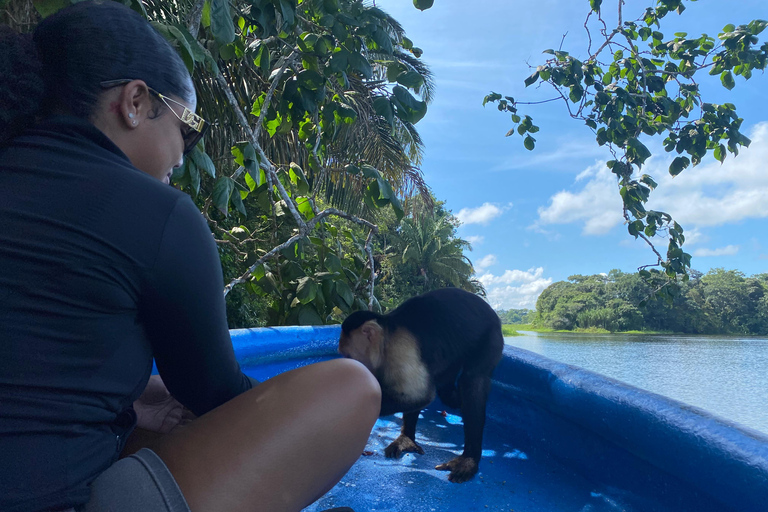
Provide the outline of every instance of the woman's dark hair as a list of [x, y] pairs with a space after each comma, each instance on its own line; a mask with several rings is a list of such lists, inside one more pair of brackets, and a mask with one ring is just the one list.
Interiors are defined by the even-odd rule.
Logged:
[[153, 89], [191, 102], [195, 96], [189, 74], [182, 60], [170, 44], [141, 16], [122, 4], [109, 0], [98, 0], [76, 3], [43, 20], [35, 30], [32, 37], [13, 33], [6, 27], [0, 30], [0, 146], [39, 118], [55, 113], [65, 113], [86, 119], [91, 117], [100, 95], [104, 91], [100, 82], [123, 79], [142, 79]]

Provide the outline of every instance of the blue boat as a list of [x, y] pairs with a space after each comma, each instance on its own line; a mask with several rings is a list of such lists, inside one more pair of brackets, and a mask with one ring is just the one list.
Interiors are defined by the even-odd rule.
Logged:
[[[768, 436], [685, 404], [570, 365], [563, 364], [522, 349], [506, 346], [503, 359], [496, 369], [488, 409], [480, 471], [471, 481], [459, 485], [448, 482], [447, 473], [435, 470], [434, 466], [462, 452], [463, 429], [458, 411], [448, 409], [438, 399], [422, 412], [416, 439], [425, 448], [425, 455], [407, 454], [397, 460], [384, 458], [384, 449], [399, 433], [400, 419], [394, 416], [379, 418], [364, 453], [338, 485], [305, 511], [314, 512], [337, 506], [350, 506], [357, 512], [439, 512], [443, 511], [566, 512], [768, 512]], [[262, 380], [296, 367], [336, 357], [340, 326], [241, 329], [231, 331], [235, 351], [245, 373]]]

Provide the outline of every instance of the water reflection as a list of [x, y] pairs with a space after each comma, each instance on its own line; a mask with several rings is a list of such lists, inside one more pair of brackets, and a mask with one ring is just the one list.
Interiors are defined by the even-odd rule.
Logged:
[[538, 333], [525, 331], [526, 335], [504, 338], [507, 344], [526, 349], [558, 361], [582, 367], [628, 383], [646, 390], [673, 398], [704, 409], [768, 434], [768, 339], [715, 336], [588, 334], [564, 333]]

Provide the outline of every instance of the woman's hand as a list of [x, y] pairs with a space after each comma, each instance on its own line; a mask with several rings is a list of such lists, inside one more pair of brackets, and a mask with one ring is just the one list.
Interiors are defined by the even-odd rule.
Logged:
[[175, 399], [167, 389], [159, 375], [152, 375], [142, 395], [134, 402], [133, 406], [137, 416], [137, 428], [159, 433], [165, 434], [180, 426], [187, 424], [195, 418], [194, 414]]

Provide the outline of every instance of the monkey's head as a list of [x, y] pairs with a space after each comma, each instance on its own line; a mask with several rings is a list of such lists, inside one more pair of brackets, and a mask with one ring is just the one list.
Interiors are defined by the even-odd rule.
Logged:
[[342, 324], [342, 330], [340, 338], [338, 351], [342, 356], [354, 359], [362, 363], [374, 374], [382, 364], [384, 340], [383, 316], [367, 311], [357, 311], [348, 316]]

